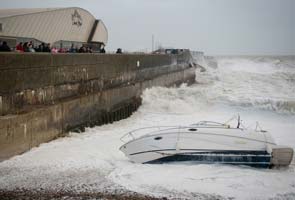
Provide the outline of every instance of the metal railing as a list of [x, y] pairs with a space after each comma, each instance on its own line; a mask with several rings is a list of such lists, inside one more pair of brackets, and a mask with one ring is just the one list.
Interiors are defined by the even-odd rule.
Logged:
[[226, 129], [230, 128], [230, 126], [226, 124], [210, 121], [200, 121], [200, 122], [186, 126], [155, 126], [139, 128], [131, 131], [123, 135], [120, 139], [121, 141], [126, 143], [133, 140], [137, 139], [143, 136], [158, 134], [165, 131], [172, 131], [179, 132], [180, 129], [187, 129], [206, 128], [226, 128]]

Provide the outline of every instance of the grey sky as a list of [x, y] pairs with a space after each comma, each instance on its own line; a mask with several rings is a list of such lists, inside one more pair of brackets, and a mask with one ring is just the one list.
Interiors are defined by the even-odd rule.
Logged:
[[295, 0], [24, 0], [0, 0], [0, 8], [64, 7], [70, 7], [75, 6], [84, 8], [88, 10], [98, 19], [102, 19], [108, 28], [109, 36], [109, 42], [107, 46], [107, 50], [114, 50], [119, 47], [125, 50], [135, 51], [136, 50], [151, 50], [152, 42], [152, 35], [154, 35], [156, 45], [160, 44], [165, 47], [189, 48], [195, 50], [200, 50], [208, 54], [295, 54]]

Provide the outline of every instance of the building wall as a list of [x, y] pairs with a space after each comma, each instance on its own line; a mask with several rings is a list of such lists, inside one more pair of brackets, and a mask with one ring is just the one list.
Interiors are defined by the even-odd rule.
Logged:
[[92, 40], [93, 42], [98, 41], [108, 41], [108, 36], [106, 27], [102, 21], [99, 21], [97, 25], [97, 27], [92, 38]]
[[58, 137], [70, 130], [83, 129], [83, 127], [108, 123], [128, 117], [137, 109], [141, 102], [140, 96], [144, 89], [154, 86], [169, 86], [186, 82], [190, 83], [195, 81], [195, 70], [190, 63], [191, 59], [189, 52], [179, 55], [123, 55], [79, 54], [24, 54], [0, 53], [0, 112], [4, 116], [0, 116], [0, 161], [28, 150], [33, 147]]
[[[89, 12], [83, 9], [79, 8], [67, 8], [63, 9], [59, 9], [36, 13], [26, 14], [23, 15], [0, 18], [0, 24], [2, 24], [2, 31], [0, 32], [0, 36], [21, 37], [35, 38], [36, 39], [48, 43], [53, 43], [57, 41], [63, 40], [68, 41], [87, 42], [88, 38], [93, 26], [95, 19]], [[106, 44], [105, 35], [108, 34], [104, 32], [100, 39], [104, 39], [102, 42]]]

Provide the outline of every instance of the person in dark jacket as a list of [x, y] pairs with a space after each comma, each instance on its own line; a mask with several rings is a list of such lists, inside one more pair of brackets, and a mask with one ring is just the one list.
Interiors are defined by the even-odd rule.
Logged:
[[101, 50], [100, 48], [100, 53], [106, 53], [105, 49], [104, 48], [103, 46]]
[[43, 51], [44, 52], [46, 52], [50, 53], [51, 52], [51, 48], [50, 43], [47, 43], [44, 48]]
[[10, 52], [11, 50], [12, 49], [8, 46], [6, 41], [3, 41], [2, 45], [0, 47], [0, 51], [5, 52]]
[[23, 46], [24, 52], [30, 52], [28, 44], [28, 42], [25, 42]]
[[46, 43], [41, 43], [36, 50], [36, 52], [44, 52], [45, 44]]
[[80, 53], [86, 53], [86, 46], [84, 44], [80, 47], [79, 52]]
[[116, 52], [118, 54], [122, 54], [122, 49], [120, 48], [118, 48]]

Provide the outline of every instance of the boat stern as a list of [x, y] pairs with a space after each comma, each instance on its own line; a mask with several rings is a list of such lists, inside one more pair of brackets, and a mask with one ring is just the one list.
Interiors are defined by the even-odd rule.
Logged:
[[271, 165], [275, 167], [287, 166], [291, 164], [293, 158], [294, 152], [295, 151], [291, 148], [286, 146], [275, 146], [271, 147], [271, 154], [272, 156], [271, 161]]

